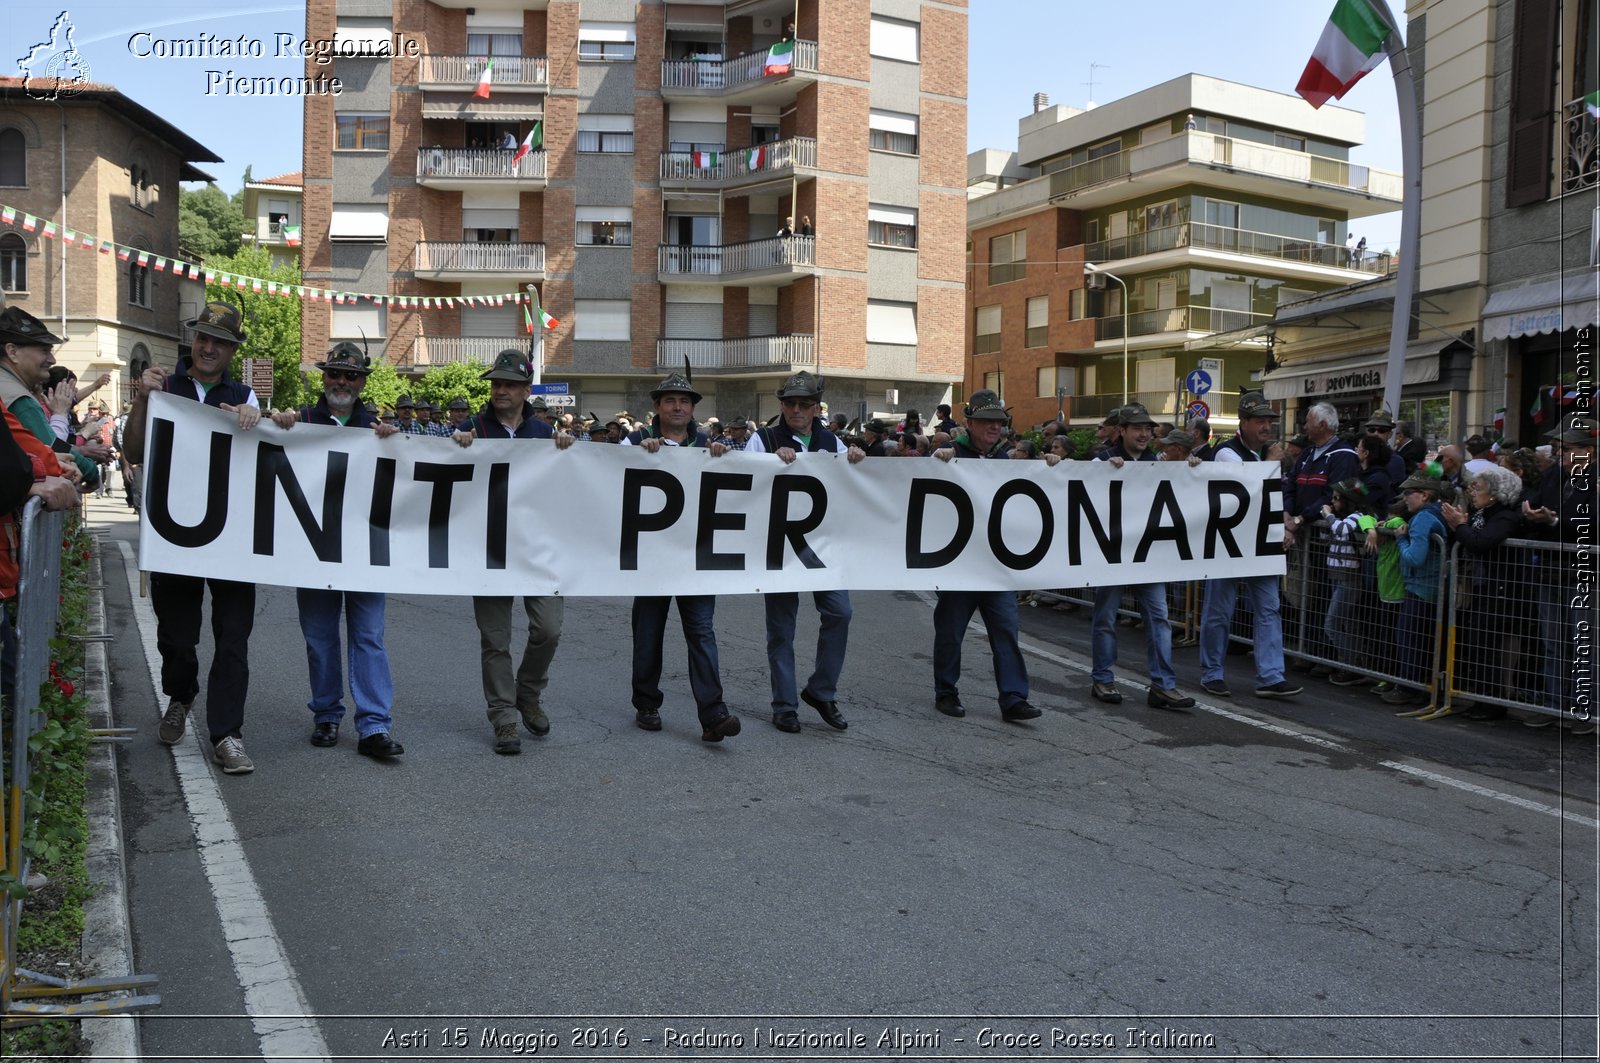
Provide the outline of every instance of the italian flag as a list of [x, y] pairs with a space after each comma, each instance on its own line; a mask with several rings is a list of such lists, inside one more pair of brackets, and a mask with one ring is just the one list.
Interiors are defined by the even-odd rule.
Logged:
[[119, 261], [125, 262], [129, 260], [131, 255], [130, 249], [124, 246], [118, 245], [116, 249], [116, 256]]
[[1589, 115], [1595, 119], [1600, 120], [1600, 90], [1589, 94], [1582, 99]]
[[282, 228], [282, 233], [286, 245], [290, 247], [299, 247], [301, 243], [301, 227], [298, 225], [287, 225]]
[[512, 165], [516, 165], [533, 150], [539, 149], [542, 145], [542, 121], [536, 121], [513, 156]]
[[793, 41], [781, 41], [771, 46], [764, 65], [763, 75], [787, 74], [791, 72], [794, 45]]
[[747, 166], [750, 171], [755, 171], [760, 169], [765, 159], [765, 153], [764, 146], [759, 145], [749, 149], [747, 156]]
[[1533, 404], [1529, 411], [1531, 418], [1536, 425], [1543, 423], [1547, 416], [1547, 412], [1544, 408], [1543, 401], [1545, 389], [1541, 386], [1536, 392]]
[[1337, 0], [1329, 21], [1296, 88], [1297, 93], [1315, 108], [1319, 108], [1331, 98], [1341, 98], [1363, 77], [1381, 63], [1385, 56], [1384, 43], [1395, 31], [1381, 0]]
[[719, 160], [718, 152], [696, 151], [692, 153], [694, 167], [698, 169], [712, 169], [717, 167]]
[[[539, 321], [545, 329], [554, 329], [561, 323], [541, 307], [539, 311]], [[528, 304], [524, 303], [523, 308], [526, 330], [530, 335], [534, 332], [534, 322]]]
[[491, 57], [487, 62], [473, 93], [473, 98], [482, 99], [488, 99], [491, 93], [492, 71], [493, 61]]
[[8, 206], [0, 209], [0, 222], [7, 224], [12, 224], [16, 218], [16, 210]]

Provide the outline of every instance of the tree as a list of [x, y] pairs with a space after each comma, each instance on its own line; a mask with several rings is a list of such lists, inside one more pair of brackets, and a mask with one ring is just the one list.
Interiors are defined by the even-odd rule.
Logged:
[[392, 409], [401, 394], [405, 393], [407, 386], [391, 364], [384, 360], [380, 352], [378, 360], [366, 382], [362, 394], [363, 401], [374, 403], [381, 409]]
[[298, 263], [291, 262], [274, 267], [268, 250], [248, 245], [239, 249], [236, 254], [208, 258], [205, 264], [208, 272], [217, 271], [263, 281], [263, 292], [254, 292], [248, 280], [243, 290], [207, 282], [207, 300], [220, 299], [240, 306], [247, 339], [236, 356], [231, 372], [238, 376], [244, 357], [272, 358], [274, 362], [272, 406], [288, 408], [306, 403], [308, 392], [302, 374], [300, 333], [301, 303], [298, 295], [267, 294], [264, 283], [269, 281], [284, 285], [300, 285], [301, 277]]
[[245, 223], [239, 199], [231, 199], [212, 182], [201, 189], [181, 189], [179, 200], [179, 242], [182, 247], [209, 261], [215, 257], [232, 255], [238, 251]]
[[475, 412], [490, 400], [491, 382], [479, 378], [485, 367], [474, 363], [457, 362], [430, 367], [416, 384], [413, 390], [414, 397], [446, 407], [451, 399], [465, 397]]

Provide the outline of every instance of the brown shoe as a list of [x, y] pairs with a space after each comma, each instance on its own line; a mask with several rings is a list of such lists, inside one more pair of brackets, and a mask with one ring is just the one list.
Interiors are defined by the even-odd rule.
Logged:
[[501, 755], [518, 755], [521, 751], [521, 741], [516, 726], [512, 724], [506, 724], [495, 727], [494, 753]]
[[536, 701], [529, 705], [519, 705], [518, 709], [524, 725], [530, 733], [537, 737], [542, 737], [548, 735], [551, 729], [549, 720], [544, 712], [540, 703]]

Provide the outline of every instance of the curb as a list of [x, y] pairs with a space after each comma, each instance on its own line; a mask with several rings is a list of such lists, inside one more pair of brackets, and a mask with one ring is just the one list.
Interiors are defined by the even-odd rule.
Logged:
[[[85, 870], [94, 892], [84, 904], [85, 924], [81, 944], [83, 958], [97, 976], [113, 976], [135, 971], [127, 899], [126, 872], [115, 742], [92, 745], [87, 759], [86, 802], [89, 828]], [[129, 1015], [81, 1020], [81, 1034], [90, 1047], [89, 1058], [132, 1060], [142, 1059], [137, 1018]], [[85, 685], [91, 726], [108, 727], [114, 725], [110, 696], [107, 646], [102, 642], [89, 642], [85, 648]], [[103, 586], [105, 541], [91, 525], [96, 545], [89, 571], [88, 625], [91, 632], [107, 631]]]

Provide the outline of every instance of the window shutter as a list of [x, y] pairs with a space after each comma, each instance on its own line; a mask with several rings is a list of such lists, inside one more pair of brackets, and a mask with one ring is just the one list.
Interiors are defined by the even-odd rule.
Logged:
[[1549, 197], [1555, 120], [1554, 113], [1555, 62], [1557, 49], [1558, 0], [1519, 0], [1515, 8], [1509, 141], [1506, 177], [1506, 207], [1516, 207], [1543, 201]]

